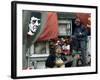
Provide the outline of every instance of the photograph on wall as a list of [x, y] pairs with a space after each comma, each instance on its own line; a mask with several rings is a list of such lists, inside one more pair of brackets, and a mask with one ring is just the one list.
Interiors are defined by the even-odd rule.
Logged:
[[[12, 14], [14, 15], [12, 18], [12, 26], [13, 34], [17, 37], [12, 41], [17, 45], [16, 50], [13, 45], [12, 55], [13, 63], [12, 68], [13, 66], [12, 73], [12, 78], [15, 78], [32, 77], [32, 78], [37, 77], [55, 76], [66, 75], [83, 74], [96, 73], [97, 71], [97, 57], [96, 46], [96, 27], [97, 29], [96, 20], [96, 15], [97, 17], [96, 11], [97, 7], [95, 6], [89, 6], [69, 5], [63, 6], [65, 5], [55, 4], [57, 5], [51, 4], [47, 5], [46, 3], [44, 4], [35, 3], [31, 2], [30, 3], [24, 2], [15, 2], [12, 2], [13, 9], [12, 7]], [[13, 55], [16, 54], [16, 56]]]

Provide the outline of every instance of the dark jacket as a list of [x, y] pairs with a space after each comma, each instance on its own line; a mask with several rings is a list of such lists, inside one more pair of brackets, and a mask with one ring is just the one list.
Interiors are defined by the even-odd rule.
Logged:
[[[74, 35], [75, 36], [77, 40], [87, 40], [87, 32], [85, 28], [85, 26], [81, 25], [79, 26], [75, 26]], [[80, 35], [80, 33], [81, 33], [81, 34]]]

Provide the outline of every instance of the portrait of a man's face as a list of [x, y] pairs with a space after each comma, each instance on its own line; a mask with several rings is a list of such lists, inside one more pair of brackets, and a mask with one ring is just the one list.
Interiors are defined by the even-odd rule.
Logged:
[[34, 34], [39, 26], [40, 25], [39, 21], [40, 23], [40, 19], [36, 18], [37, 17], [32, 16], [29, 24], [29, 28], [28, 35], [32, 35], [30, 36], [34, 35]]

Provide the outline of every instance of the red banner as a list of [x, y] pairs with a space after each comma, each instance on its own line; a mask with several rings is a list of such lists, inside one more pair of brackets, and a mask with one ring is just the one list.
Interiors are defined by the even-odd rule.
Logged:
[[53, 12], [48, 12], [47, 21], [45, 25], [45, 27], [43, 32], [38, 39], [38, 41], [43, 41], [52, 39], [56, 39], [58, 36], [58, 21], [57, 14]]

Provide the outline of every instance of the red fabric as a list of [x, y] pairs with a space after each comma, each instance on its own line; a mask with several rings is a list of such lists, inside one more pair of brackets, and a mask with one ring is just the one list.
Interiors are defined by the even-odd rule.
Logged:
[[48, 12], [47, 21], [45, 25], [45, 27], [43, 32], [38, 39], [38, 41], [43, 41], [52, 39], [56, 39], [58, 36], [58, 21], [57, 14], [53, 12]]
[[63, 53], [66, 55], [71, 54], [70, 50], [63, 50]]
[[83, 25], [84, 24], [86, 26], [88, 25], [86, 24], [91, 25], [91, 21], [88, 19], [92, 16], [88, 13], [78, 13], [77, 12], [76, 17], [80, 18], [80, 19]]

